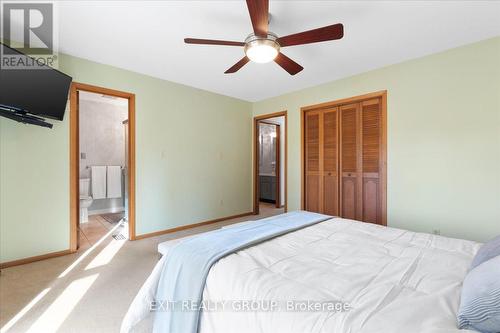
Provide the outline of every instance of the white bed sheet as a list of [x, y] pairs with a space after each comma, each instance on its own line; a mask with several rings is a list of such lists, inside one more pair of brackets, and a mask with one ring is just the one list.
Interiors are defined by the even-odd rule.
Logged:
[[[208, 276], [203, 296], [204, 300], [254, 300], [258, 301], [273, 300], [326, 301], [339, 300], [349, 303], [351, 310], [344, 312], [304, 312], [266, 311], [248, 312], [202, 312], [199, 333], [255, 332], [289, 333], [340, 332], [427, 332], [431, 333], [466, 332], [457, 328], [456, 315], [459, 303], [461, 286], [471, 261], [481, 244], [475, 242], [407, 231], [338, 218], [333, 219], [293, 232], [237, 252], [222, 259], [212, 267]], [[131, 306], [123, 323], [122, 332], [128, 332], [140, 320], [148, 315], [146, 306], [154, 296], [160, 271], [157, 267], [139, 293]]]

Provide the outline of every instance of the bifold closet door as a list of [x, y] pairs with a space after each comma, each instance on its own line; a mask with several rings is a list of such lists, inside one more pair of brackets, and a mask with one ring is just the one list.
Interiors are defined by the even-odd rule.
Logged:
[[320, 201], [322, 186], [320, 170], [320, 163], [322, 156], [320, 156], [320, 120], [321, 113], [317, 111], [306, 112], [305, 117], [304, 150], [305, 156], [304, 162], [305, 172], [305, 210], [315, 212], [321, 212]]
[[322, 118], [323, 149], [322, 156], [322, 179], [323, 180], [322, 199], [323, 206], [322, 213], [329, 215], [339, 216], [338, 204], [339, 200], [338, 195], [338, 178], [337, 174], [338, 168], [338, 108], [333, 108], [322, 111]]
[[317, 111], [311, 111], [306, 113], [305, 118], [305, 191], [306, 196], [305, 205], [306, 210], [332, 215], [339, 215], [338, 202], [338, 107]]
[[360, 107], [361, 118], [362, 164], [362, 212], [362, 221], [382, 224], [382, 193], [380, 180], [382, 165], [381, 166], [382, 129], [382, 122], [381, 105], [380, 98], [361, 102]]
[[380, 97], [356, 101], [348, 104], [326, 106], [322, 108], [309, 110], [304, 113], [304, 193], [304, 210], [312, 211], [362, 221], [385, 225], [385, 186], [386, 182], [385, 169], [385, 114], [382, 108], [385, 101], [385, 94]]
[[359, 115], [359, 103], [345, 105], [340, 107], [340, 120], [341, 124], [340, 135], [340, 145], [341, 149], [340, 158], [340, 174], [341, 180], [340, 193], [341, 209], [340, 216], [345, 218], [352, 219], [361, 220], [361, 197], [360, 176], [361, 163], [360, 154]]
[[379, 224], [383, 224], [382, 217], [382, 194], [380, 182], [382, 135], [382, 120], [380, 99], [374, 99], [340, 107], [341, 131], [340, 139], [341, 145], [341, 166], [342, 182], [340, 190], [341, 202], [341, 217]]

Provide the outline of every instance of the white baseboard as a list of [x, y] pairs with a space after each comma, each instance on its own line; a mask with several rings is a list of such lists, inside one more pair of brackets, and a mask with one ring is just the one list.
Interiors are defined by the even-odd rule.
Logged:
[[125, 211], [125, 207], [114, 207], [110, 208], [97, 210], [90, 210], [88, 211], [88, 215], [97, 215], [101, 214], [114, 213], [123, 212]]

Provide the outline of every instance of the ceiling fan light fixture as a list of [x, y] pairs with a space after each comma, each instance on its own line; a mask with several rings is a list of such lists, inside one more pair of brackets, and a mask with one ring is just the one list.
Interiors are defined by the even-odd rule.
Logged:
[[274, 35], [268, 34], [268, 38], [259, 38], [252, 34], [246, 41], [245, 49], [244, 50], [247, 57], [252, 61], [258, 63], [267, 63], [273, 61], [277, 56], [279, 52], [280, 46], [276, 41], [276, 37]]
[[190, 38], [185, 38], [184, 43], [189, 44], [214, 45], [235, 46], [244, 46], [245, 56], [224, 72], [226, 74], [230, 74], [235, 73], [249, 62], [266, 63], [273, 61], [291, 75], [295, 75], [305, 69], [296, 62], [280, 52], [280, 47], [285, 47], [315, 43], [336, 40], [343, 38], [344, 32], [343, 24], [339, 23], [310, 30], [279, 37], [275, 34], [269, 31], [269, 24], [271, 17], [269, 13], [269, 0], [246, 0], [247, 6], [253, 29], [253, 33], [248, 36], [244, 42], [223, 40]]

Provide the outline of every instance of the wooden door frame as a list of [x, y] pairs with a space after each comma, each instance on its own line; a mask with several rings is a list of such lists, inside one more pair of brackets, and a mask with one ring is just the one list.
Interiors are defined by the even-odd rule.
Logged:
[[[253, 154], [253, 179], [254, 183], [253, 190], [253, 214], [259, 214], [259, 177], [258, 173], [259, 169], [259, 142], [258, 138], [259, 128], [258, 129], [259, 122], [272, 118], [284, 116], [284, 136], [284, 175], [284, 212], [287, 212], [287, 206], [288, 200], [287, 187], [288, 161], [287, 163], [288, 155], [288, 123], [287, 110], [273, 113], [256, 116], [254, 117], [253, 126], [253, 147], [254, 145]], [[277, 167], [277, 176], [282, 177], [279, 169], [281, 166], [280, 163]], [[279, 194], [281, 190], [281, 183], [278, 178], [279, 188]], [[277, 198], [281, 201], [281, 195], [277, 194]], [[277, 150], [279, 153], [279, 146]]]
[[77, 230], [79, 221], [79, 168], [80, 164], [79, 147], [79, 125], [78, 92], [83, 91], [95, 93], [128, 99], [129, 141], [128, 171], [129, 183], [129, 203], [128, 208], [129, 240], [136, 240], [135, 223], [135, 94], [81, 83], [73, 82], [70, 89], [70, 113], [69, 117], [70, 127], [70, 221], [70, 252], [76, 252], [78, 243], [78, 234]]
[[281, 142], [281, 126], [278, 124], [274, 124], [276, 127], [276, 141], [275, 158], [276, 164], [275, 162], [276, 185], [276, 198], [275, 207], [277, 208], [281, 208], [281, 169], [280, 171], [281, 165], [281, 148], [280, 150]]
[[[383, 225], [387, 225], [387, 90], [384, 90], [375, 92], [347, 98], [332, 101], [308, 106], [301, 107], [300, 116], [300, 132], [301, 141], [300, 145], [301, 167], [301, 209], [304, 209], [305, 205], [305, 160], [304, 135], [305, 115], [308, 111], [328, 109], [336, 107], [340, 107], [348, 104], [357, 103], [376, 98], [380, 98], [381, 102], [381, 157], [380, 166], [381, 164], [380, 176], [381, 190], [381, 204], [382, 210], [381, 217]], [[342, 179], [339, 176], [339, 187]]]
[[[276, 196], [275, 203], [276, 208], [281, 208], [281, 170], [280, 171], [281, 165], [281, 149], [280, 151], [281, 140], [280, 136], [281, 134], [280, 125], [270, 122], [263, 120], [259, 120], [258, 123], [263, 124], [271, 125], [276, 127], [276, 141], [275, 158], [276, 162], [275, 167], [275, 176], [276, 180], [275, 185]], [[257, 139], [257, 142], [260, 146], [260, 143]], [[258, 193], [260, 194], [260, 190]], [[259, 154], [260, 157], [260, 151]], [[260, 162], [258, 165], [259, 166]]]

